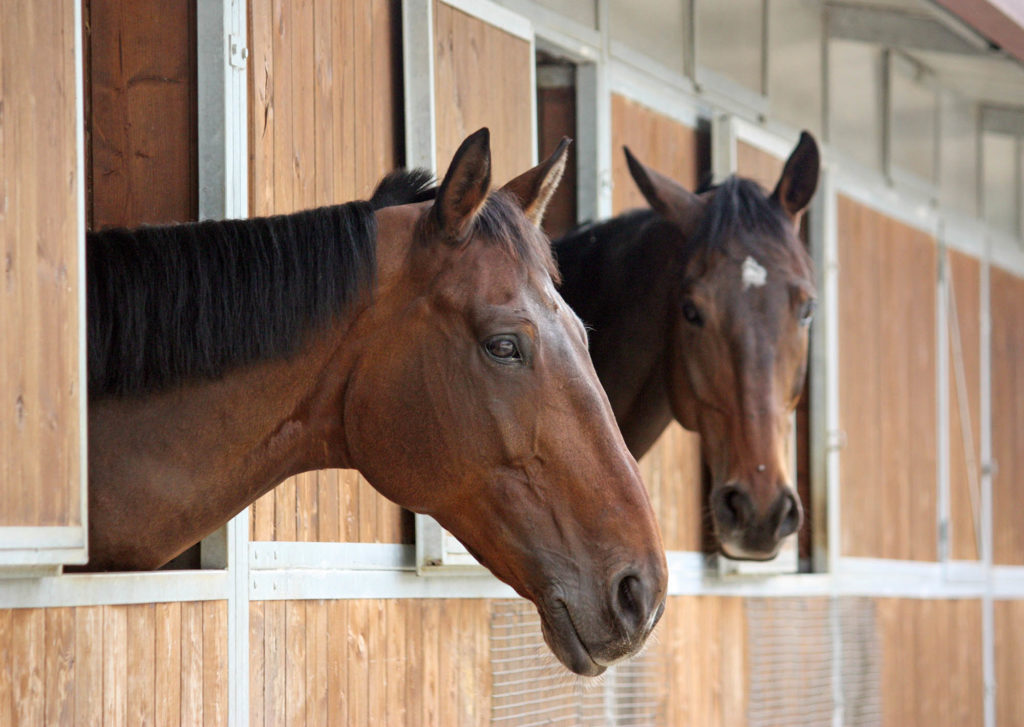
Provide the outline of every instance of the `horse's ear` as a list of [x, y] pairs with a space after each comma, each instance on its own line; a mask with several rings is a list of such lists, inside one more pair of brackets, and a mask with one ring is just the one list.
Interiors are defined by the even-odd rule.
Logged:
[[795, 223], [809, 203], [817, 187], [820, 165], [820, 154], [818, 146], [813, 136], [804, 130], [796, 147], [787, 161], [779, 181], [771, 196]]
[[657, 172], [641, 163], [625, 145], [623, 148], [631, 176], [648, 202], [655, 211], [678, 226], [686, 234], [690, 233], [703, 212], [704, 202], [699, 196], [687, 190], [674, 180]]
[[545, 161], [510, 181], [502, 189], [516, 198], [528, 219], [539, 227], [542, 221], [546, 208], [564, 173], [567, 159], [568, 148], [572, 140], [564, 136], [554, 153]]
[[439, 188], [433, 208], [434, 219], [443, 236], [454, 243], [464, 239], [475, 216], [486, 200], [490, 185], [491, 163], [488, 128], [484, 127], [467, 137], [458, 148]]

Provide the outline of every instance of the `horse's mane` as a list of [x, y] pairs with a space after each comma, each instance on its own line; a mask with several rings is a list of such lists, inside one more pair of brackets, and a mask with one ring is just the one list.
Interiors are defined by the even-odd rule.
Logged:
[[[730, 244], [737, 242], [743, 245], [745, 251], [758, 252], [756, 246], [763, 243], [765, 239], [785, 245], [790, 236], [787, 218], [779, 205], [767, 195], [765, 190], [753, 180], [732, 175], [719, 184], [713, 186], [708, 179], [697, 189], [696, 193], [713, 192], [698, 226], [688, 238], [700, 246], [690, 250], [691, 254], [707, 253], [712, 251], [726, 253]], [[565, 251], [589, 238], [598, 239], [595, 234], [600, 227], [600, 239], [611, 241], [659, 220], [661, 216], [649, 207], [629, 211], [605, 221], [583, 223], [566, 234], [554, 243], [560, 255]]]
[[749, 245], [753, 242], [766, 239], [783, 243], [789, 240], [790, 235], [786, 217], [782, 209], [756, 181], [732, 175], [718, 185], [704, 184], [697, 190], [698, 194], [709, 191], [713, 191], [700, 224], [694, 233], [693, 239], [704, 243], [710, 248], [725, 252], [725, 246], [733, 239]]
[[219, 377], [231, 368], [293, 353], [310, 330], [333, 319], [374, 280], [376, 272], [376, 208], [426, 200], [432, 177], [424, 170], [394, 172], [383, 179], [369, 202], [359, 201], [290, 214], [244, 220], [214, 221], [91, 232], [87, 236], [88, 394], [92, 397], [133, 395], [159, 391], [192, 379]]

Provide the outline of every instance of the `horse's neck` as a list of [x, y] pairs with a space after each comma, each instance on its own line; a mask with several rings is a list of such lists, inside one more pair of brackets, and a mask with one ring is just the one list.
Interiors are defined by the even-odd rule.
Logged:
[[336, 353], [334, 348], [312, 345], [287, 360], [263, 363], [230, 373], [218, 381], [192, 383], [165, 393], [143, 397], [101, 400], [90, 404], [89, 446], [90, 568], [153, 568], [213, 530], [286, 477], [305, 470], [346, 464], [326, 457], [325, 451], [338, 449], [327, 441], [341, 439], [339, 432], [324, 431], [323, 421], [338, 422], [322, 413], [340, 396], [343, 383], [321, 375]]
[[[635, 235], [628, 239], [609, 238], [599, 224], [581, 239], [565, 241], [559, 244], [559, 264], [563, 280], [562, 295], [590, 328], [590, 352], [595, 368], [608, 396], [625, 442], [634, 456], [639, 457], [647, 451], [672, 420], [666, 381], [667, 310], [670, 281], [673, 277], [671, 256], [650, 236]], [[571, 251], [562, 245], [580, 245]]]

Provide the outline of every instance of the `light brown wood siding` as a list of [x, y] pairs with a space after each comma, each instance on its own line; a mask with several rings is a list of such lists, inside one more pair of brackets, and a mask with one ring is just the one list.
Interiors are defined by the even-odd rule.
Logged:
[[[980, 447], [981, 443], [980, 390], [980, 264], [976, 259], [952, 250], [949, 255], [949, 276], [956, 305], [949, 313], [949, 403], [950, 531], [952, 558], [960, 560], [976, 560], [980, 558], [978, 544], [979, 532], [974, 523], [980, 522]], [[958, 367], [962, 367], [967, 400], [961, 400], [956, 381]], [[973, 461], [974, 479], [970, 475], [967, 464]], [[954, 332], [959, 329], [959, 348], [955, 344]], [[962, 426], [965, 416], [969, 423], [969, 429]]]
[[705, 725], [709, 727], [740, 725], [746, 722], [748, 684], [747, 625], [744, 609], [744, 599], [712, 596], [683, 596], [668, 598], [665, 612], [650, 646], [663, 668], [662, 677], [656, 686], [659, 700], [659, 725]]
[[11, 727], [170, 724], [218, 726], [227, 724], [227, 604], [223, 601], [114, 606], [0, 610], [0, 723]]
[[929, 236], [842, 196], [838, 197], [839, 282], [840, 423], [847, 440], [841, 454], [842, 555], [920, 560], [936, 559], [936, 435], [935, 294], [937, 257], [934, 241]]
[[87, 90], [86, 118], [87, 152], [87, 220], [90, 228], [195, 221], [198, 211], [196, 11], [194, 2], [162, 2], [158, 0], [86, 0], [83, 4], [86, 51], [85, 85]]
[[77, 156], [77, 141], [74, 1], [4, 2], [0, 7], [0, 320], [4, 327], [0, 349], [0, 510], [0, 526], [64, 526], [81, 524], [81, 446], [80, 409], [83, 382], [79, 380], [79, 319], [80, 271], [77, 198], [81, 192]]
[[747, 143], [740, 141], [736, 144], [737, 162], [737, 173], [741, 176], [749, 178], [757, 182], [770, 194], [773, 190], [779, 179], [782, 172], [785, 160], [779, 158]]
[[939, 727], [984, 724], [982, 665], [981, 602], [975, 600], [877, 599], [877, 630], [881, 654], [881, 691], [882, 725], [926, 725]]
[[1024, 601], [995, 601], [994, 606], [995, 677], [997, 686], [996, 697], [996, 724], [1001, 725], [1024, 725], [1024, 689], [1022, 685], [1024, 658], [1024, 630], [1021, 626], [1024, 622]]
[[531, 167], [534, 159], [531, 107], [531, 69], [534, 63], [529, 42], [436, 0], [433, 5], [434, 21], [434, 68], [438, 175], [443, 176], [454, 153], [465, 137], [486, 125], [491, 130], [492, 184], [497, 187]]
[[489, 641], [489, 601], [480, 599], [427, 599], [393, 600], [257, 601], [250, 604], [250, 724], [254, 727], [266, 725], [360, 725], [367, 724], [420, 726], [485, 725], [490, 720]]
[[[390, 0], [307, 0], [291, 3], [257, 0], [249, 3], [249, 89], [250, 212], [254, 217], [367, 198], [380, 178], [401, 163], [402, 125], [401, 105], [400, 3]], [[397, 506], [383, 498], [355, 471], [331, 470], [302, 474], [283, 483], [251, 506], [251, 538], [258, 540], [345, 541], [354, 542], [411, 542], [411, 521]]]
[[1024, 475], [1024, 279], [992, 266], [990, 275], [992, 440], [992, 450], [996, 468], [992, 483], [993, 513], [993, 559], [996, 564], [1024, 565], [1024, 529], [1021, 522], [1021, 514], [1024, 510], [1024, 488], [1020, 483]]
[[[644, 164], [674, 179], [689, 189], [696, 189], [701, 171], [701, 148], [697, 131], [622, 96], [612, 94], [613, 184], [613, 210], [616, 215], [629, 209], [649, 207], [630, 175], [622, 148], [624, 144]], [[702, 550], [702, 483], [699, 436], [673, 422], [640, 462], [642, 477], [650, 492], [653, 506], [658, 516], [666, 549], [696, 551]]]

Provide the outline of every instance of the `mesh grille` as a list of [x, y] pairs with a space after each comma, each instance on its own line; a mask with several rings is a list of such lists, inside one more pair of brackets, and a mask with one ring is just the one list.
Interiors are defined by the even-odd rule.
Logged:
[[657, 678], [652, 657], [640, 656], [610, 669], [599, 679], [584, 679], [570, 674], [551, 654], [543, 640], [539, 616], [531, 603], [521, 599], [495, 602], [491, 614], [490, 658], [492, 677], [491, 724], [530, 727], [535, 725], [575, 727], [623, 727], [656, 724]]
[[751, 727], [774, 725], [831, 726], [836, 694], [833, 676], [836, 641], [840, 644], [841, 691], [843, 703], [843, 724], [860, 727], [880, 724], [879, 648], [875, 624], [874, 603], [867, 598], [817, 599], [787, 598], [753, 598], [747, 600], [749, 698], [748, 705], [748, 722]]

